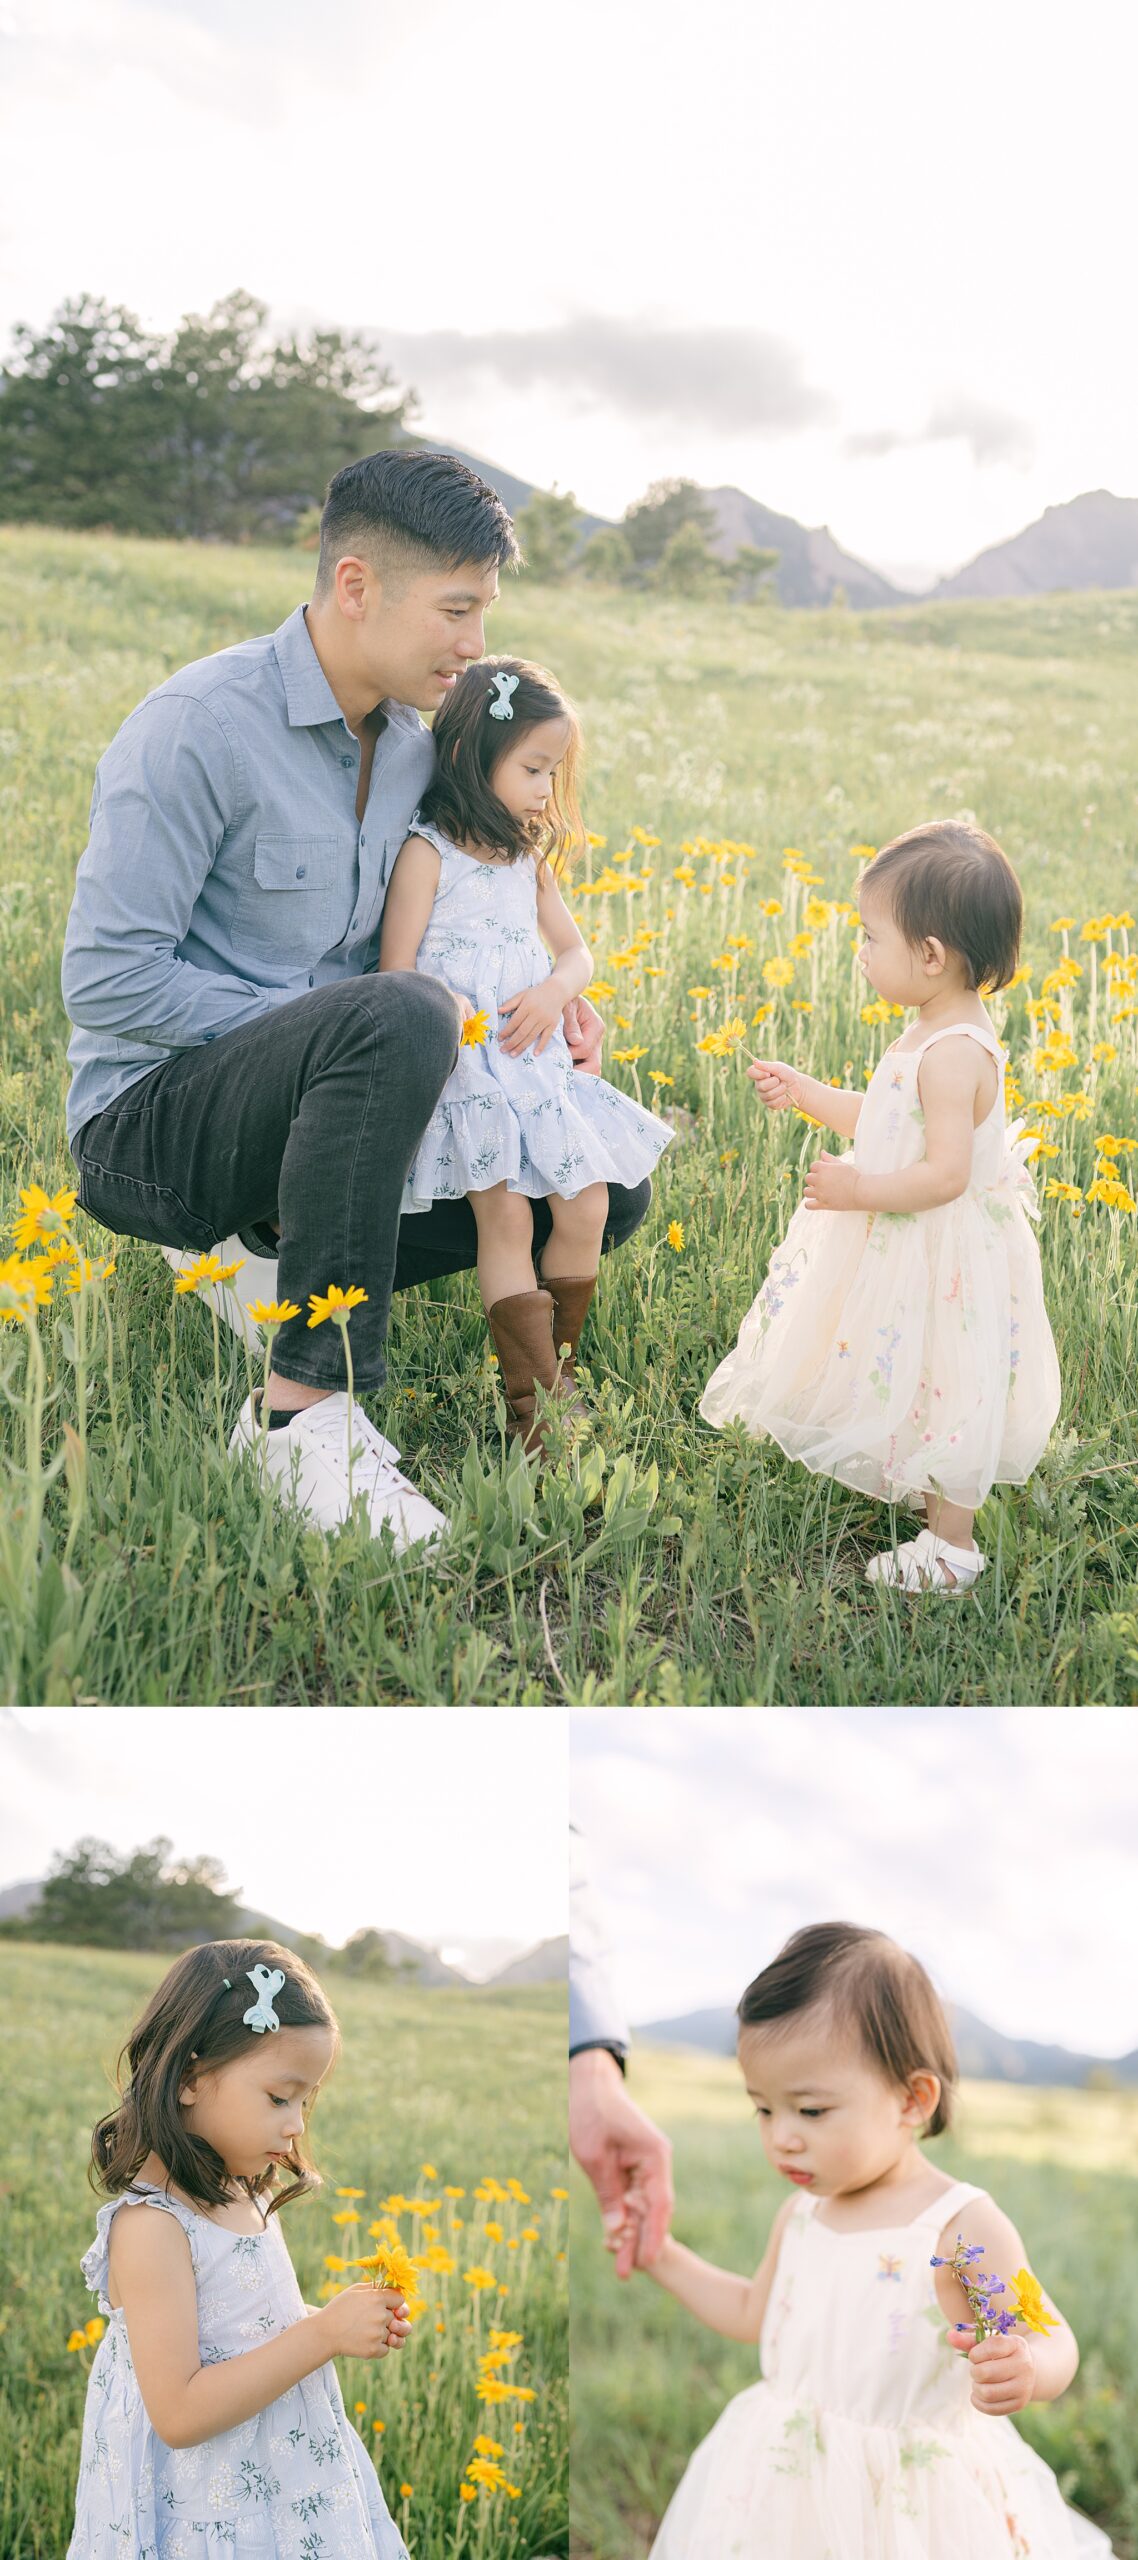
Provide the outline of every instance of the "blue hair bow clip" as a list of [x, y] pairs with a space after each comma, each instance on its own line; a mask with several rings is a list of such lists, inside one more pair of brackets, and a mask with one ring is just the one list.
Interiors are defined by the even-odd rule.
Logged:
[[489, 701], [489, 716], [500, 721], [513, 720], [512, 697], [521, 679], [515, 674], [499, 672], [492, 679], [498, 699]]
[[271, 2004], [286, 1983], [286, 1974], [278, 1969], [270, 1969], [258, 1962], [247, 1974], [257, 1994], [256, 2002], [244, 2014], [243, 2021], [255, 2033], [260, 2034], [268, 2030], [276, 2033], [281, 2024]]

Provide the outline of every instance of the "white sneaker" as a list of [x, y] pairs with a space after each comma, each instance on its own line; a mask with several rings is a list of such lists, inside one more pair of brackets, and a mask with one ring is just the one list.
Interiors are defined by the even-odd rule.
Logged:
[[[259, 1417], [259, 1396], [246, 1398], [231, 1436], [228, 1453], [234, 1460], [248, 1452], [263, 1461], [266, 1481], [285, 1500], [293, 1503], [324, 1528], [334, 1528], [349, 1517], [348, 1431], [349, 1399], [342, 1390], [301, 1409], [287, 1426], [262, 1434]], [[399, 1451], [375, 1429], [357, 1402], [351, 1407], [352, 1499], [363, 1494], [374, 1535], [389, 1526], [398, 1554], [418, 1544], [437, 1544], [449, 1529], [449, 1521], [399, 1472]]]
[[[202, 1300], [212, 1299], [219, 1315], [253, 1351], [263, 1351], [264, 1335], [247, 1313], [248, 1304], [258, 1300], [272, 1304], [277, 1298], [278, 1265], [276, 1260], [252, 1255], [237, 1236], [233, 1235], [223, 1240], [213, 1249], [222, 1264], [240, 1260], [243, 1265], [231, 1280], [201, 1289]], [[175, 1248], [161, 1247], [162, 1255], [172, 1270], [180, 1274], [200, 1258], [195, 1254]]]

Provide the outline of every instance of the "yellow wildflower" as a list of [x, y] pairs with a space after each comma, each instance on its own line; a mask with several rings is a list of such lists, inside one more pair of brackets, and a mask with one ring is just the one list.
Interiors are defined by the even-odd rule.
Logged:
[[1017, 2319], [1026, 2327], [1045, 2336], [1050, 2329], [1060, 2326], [1058, 2320], [1046, 2307], [1038, 2280], [1025, 2268], [1021, 2268], [1011, 2281]]
[[769, 985], [786, 988], [792, 981], [794, 976], [794, 963], [788, 959], [776, 956], [769, 959], [763, 964], [762, 976]]
[[633, 1046], [628, 1048], [614, 1050], [612, 1054], [615, 1061], [622, 1063], [634, 1063], [647, 1054], [646, 1046]]
[[488, 1025], [488, 1018], [485, 1010], [478, 1010], [466, 1017], [463, 1022], [460, 1037], [460, 1046], [484, 1045], [487, 1041]]
[[[288, 1299], [277, 1301], [262, 1301], [258, 1299], [248, 1303], [247, 1312], [255, 1323], [262, 1324], [280, 1324], [296, 1318], [300, 1313], [300, 1307]], [[365, 2191], [339, 2189], [336, 2193], [346, 2195], [361, 2194]]]
[[72, 1260], [66, 1270], [66, 1288], [73, 1294], [78, 1294], [84, 1286], [104, 1281], [115, 1275], [116, 1263], [114, 1257], [100, 1257], [94, 1260], [84, 1255]]
[[223, 1266], [217, 1254], [200, 1254], [175, 1278], [175, 1294], [193, 1294], [200, 1288], [226, 1282], [243, 1266], [243, 1257]]
[[490, 2270], [480, 2267], [475, 2267], [465, 2272], [463, 2280], [475, 2290], [484, 2290], [493, 2288], [497, 2281]]
[[71, 1219], [77, 1199], [77, 1189], [65, 1188], [50, 1196], [37, 1184], [19, 1192], [23, 1208], [13, 1227], [13, 1238], [18, 1249], [24, 1250], [41, 1238], [58, 1234], [60, 1228]]
[[649, 1080], [658, 1087], [670, 1086], [674, 1085], [674, 1078], [663, 1071], [653, 1069], [649, 1074]]
[[685, 1246], [685, 1230], [682, 1222], [678, 1220], [671, 1220], [667, 1232], [667, 1243], [677, 1254], [681, 1253]]
[[311, 1294], [308, 1302], [311, 1312], [308, 1319], [308, 1329], [312, 1329], [324, 1321], [342, 1314], [347, 1317], [358, 1304], [367, 1303], [367, 1293], [354, 1286], [345, 1291], [332, 1284], [324, 1295]]

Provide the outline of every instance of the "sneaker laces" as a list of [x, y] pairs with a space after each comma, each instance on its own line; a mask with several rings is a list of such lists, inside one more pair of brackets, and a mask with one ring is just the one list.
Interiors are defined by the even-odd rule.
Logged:
[[[384, 1438], [357, 1406], [353, 1406], [351, 1417], [351, 1461], [353, 1485], [357, 1490], [397, 1491], [413, 1495], [417, 1490], [396, 1464], [401, 1454], [395, 1446]], [[348, 1457], [348, 1415], [342, 1410], [330, 1410], [331, 1398], [322, 1407], [308, 1409], [318, 1417], [306, 1427], [308, 1436], [318, 1438], [337, 1451], [346, 1464]]]

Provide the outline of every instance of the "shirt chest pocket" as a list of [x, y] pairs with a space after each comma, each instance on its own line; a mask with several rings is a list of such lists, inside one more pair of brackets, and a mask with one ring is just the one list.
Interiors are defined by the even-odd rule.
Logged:
[[239, 895], [232, 928], [238, 967], [243, 950], [253, 956], [292, 965], [313, 964], [340, 940], [352, 910], [356, 877], [357, 851], [354, 841], [342, 836], [308, 836], [261, 833], [256, 837], [252, 872]]

